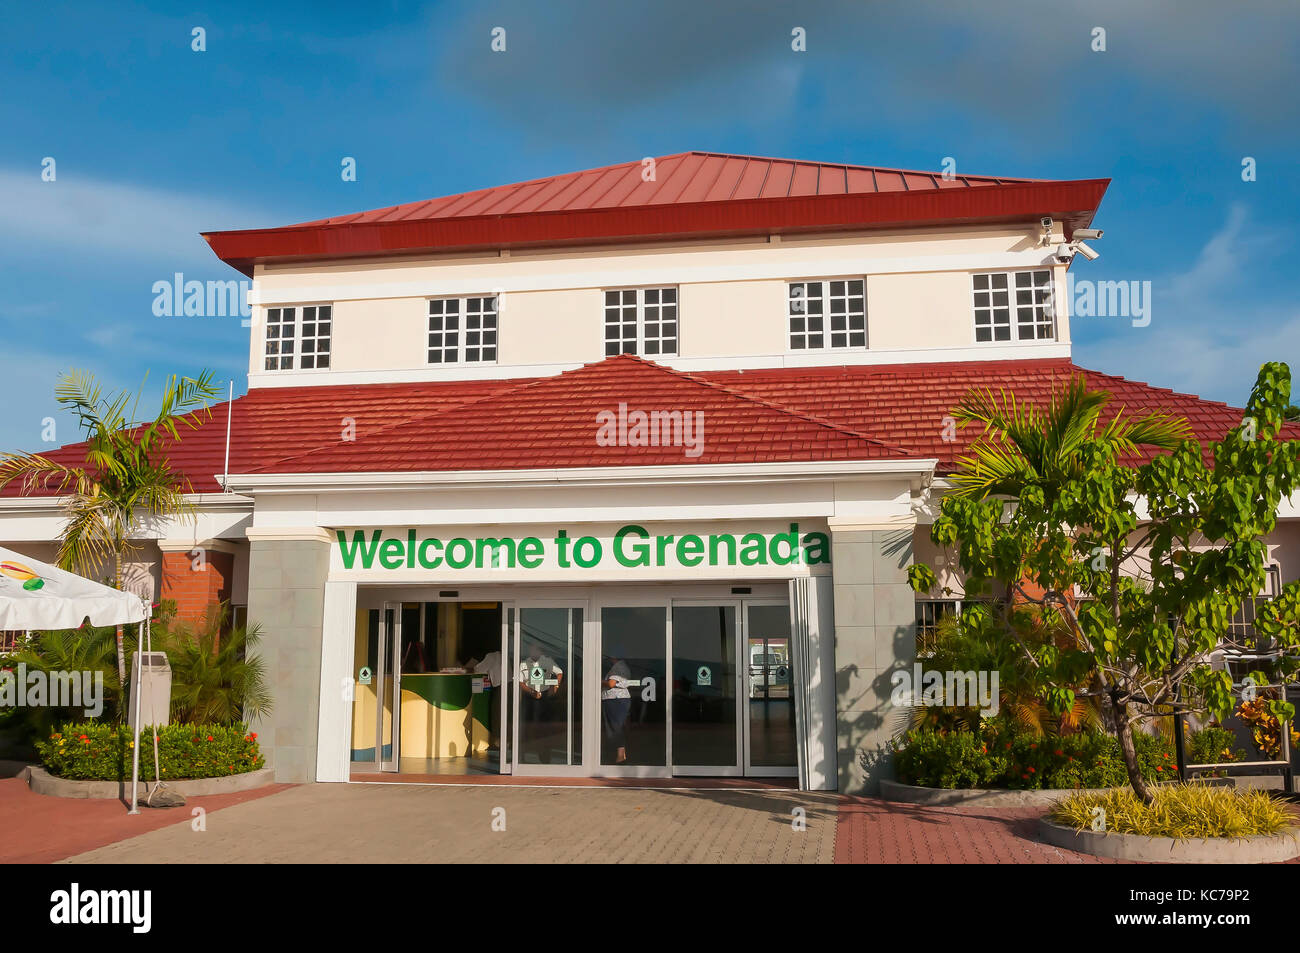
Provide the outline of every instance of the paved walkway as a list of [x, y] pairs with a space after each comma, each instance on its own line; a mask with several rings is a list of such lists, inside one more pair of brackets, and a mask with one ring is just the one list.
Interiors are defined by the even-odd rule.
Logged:
[[[72, 862], [338, 863], [342, 862], [651, 863], [831, 863], [835, 852], [837, 797], [832, 794], [703, 790], [649, 790], [402, 784], [321, 784], [300, 786], [209, 814], [206, 832], [194, 832], [186, 822], [71, 857]], [[794, 807], [805, 810], [806, 830], [793, 829]]]
[[949, 863], [974, 864], [1098, 864], [1118, 861], [1057, 848], [1037, 840], [1034, 831], [1042, 810], [941, 807], [925, 807], [866, 798], [843, 797], [839, 808], [835, 863], [875, 863], [898, 864]]
[[[783, 790], [657, 789], [482, 785], [376, 784], [279, 785], [245, 793], [191, 799], [184, 809], [148, 811], [130, 818], [119, 801], [57, 799], [33, 794], [20, 779], [0, 779], [0, 862], [169, 863], [507, 862], [528, 863], [628, 862], [655, 863], [1103, 863], [1109, 861], [1039, 843], [1032, 835], [1037, 811], [921, 807], [865, 798]], [[191, 809], [202, 806], [206, 812], [206, 831], [193, 831]]]
[[107, 845], [185, 821], [187, 830], [192, 806], [202, 806], [209, 812], [272, 795], [289, 787], [278, 785], [247, 792], [193, 799], [186, 808], [163, 810], [141, 809], [140, 815], [128, 816], [126, 805], [116, 800], [58, 798], [34, 794], [25, 781], [12, 775], [12, 770], [2, 770], [0, 780], [0, 864], [53, 862], [103, 845]]
[[[249, 792], [191, 799], [184, 809], [143, 810], [132, 818], [119, 801], [50, 798], [33, 794], [21, 779], [0, 777], [0, 863], [77, 862], [258, 863], [417, 862], [618, 863], [1113, 863], [1107, 860], [1042, 844], [1034, 837], [1038, 812], [1031, 809], [934, 808], [831, 794], [780, 790], [684, 789], [563, 786], [445, 785], [412, 783], [277, 785]], [[206, 831], [192, 830], [192, 808], [205, 808]]]

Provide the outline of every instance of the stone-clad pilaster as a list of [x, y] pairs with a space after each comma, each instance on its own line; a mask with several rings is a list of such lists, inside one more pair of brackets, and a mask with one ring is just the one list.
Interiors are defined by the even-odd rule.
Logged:
[[848, 793], [875, 793], [880, 779], [893, 776], [884, 755], [886, 744], [904, 724], [907, 711], [890, 706], [890, 672], [896, 668], [911, 665], [915, 657], [915, 597], [906, 580], [906, 571], [912, 560], [915, 523], [881, 524], [849, 524], [832, 522], [832, 564], [834, 568], [834, 608], [839, 790]]
[[322, 530], [314, 528], [267, 531], [256, 527], [249, 530], [250, 550], [248, 622], [260, 624], [263, 637], [257, 653], [264, 660], [266, 680], [272, 694], [273, 708], [269, 715], [250, 726], [258, 733], [261, 749], [279, 782], [305, 782], [315, 780], [323, 629], [325, 584], [329, 571], [330, 537]]

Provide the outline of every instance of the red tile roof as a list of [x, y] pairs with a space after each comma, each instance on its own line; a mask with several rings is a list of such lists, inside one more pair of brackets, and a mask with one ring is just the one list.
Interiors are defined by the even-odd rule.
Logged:
[[250, 276], [257, 262], [329, 259], [440, 250], [516, 247], [917, 225], [1026, 221], [1050, 214], [1072, 229], [1089, 225], [1109, 180], [1066, 181], [962, 175], [946, 178], [939, 173], [701, 152], [655, 157], [652, 178], [641, 160], [276, 228], [204, 233], [217, 256]]
[[[829, 460], [939, 460], [938, 472], [948, 472], [978, 433], [976, 426], [957, 430], [955, 442], [944, 441], [944, 418], [971, 387], [1009, 388], [1021, 398], [1040, 403], [1073, 374], [1084, 373], [1090, 386], [1114, 394], [1114, 408], [1133, 415], [1156, 411], [1185, 417], [1204, 446], [1240, 422], [1243, 411], [1228, 405], [1077, 367], [1066, 359], [716, 371], [687, 374], [626, 355], [547, 378], [429, 383], [260, 388], [232, 402], [219, 404], [196, 430], [185, 430], [170, 455], [172, 465], [189, 476], [196, 491], [215, 492], [223, 465], [227, 412], [233, 412], [230, 473], [310, 473], [516, 469]], [[688, 458], [681, 447], [598, 446], [595, 439], [598, 411], [617, 411], [621, 402], [631, 411], [701, 411], [704, 415], [703, 454]], [[85, 445], [73, 444], [47, 454], [69, 464], [81, 464]], [[20, 496], [18, 484], [10, 484], [0, 496]], [[1300, 425], [1289, 425], [1287, 435], [1300, 440]], [[350, 421], [355, 424], [353, 442], [343, 439]]]
[[[449, 409], [409, 415], [344, 443], [331, 434], [329, 442], [258, 468], [254, 472], [330, 472], [441, 471], [775, 462], [782, 461], [905, 459], [914, 455], [842, 426], [631, 355], [622, 355], [551, 377], [528, 381]], [[601, 413], [625, 416], [636, 411], [693, 414], [703, 423], [698, 456], [687, 455], [679, 428], [676, 444], [655, 446], [601, 445], [596, 440]]]
[[[1076, 374], [1084, 375], [1090, 389], [1108, 391], [1114, 398], [1103, 415], [1103, 423], [1120, 414], [1130, 417], [1159, 412], [1185, 418], [1210, 459], [1208, 445], [1242, 422], [1243, 409], [1076, 366], [1067, 358], [1058, 359], [930, 364], [764, 369], [707, 373], [707, 378], [781, 404], [799, 407], [850, 428], [860, 429], [901, 448], [939, 460], [938, 473], [950, 472], [983, 430], [976, 425], [955, 429], [955, 440], [944, 441], [944, 419], [970, 389], [988, 387], [996, 394], [1004, 387], [1020, 400], [1046, 405], [1053, 391]], [[1300, 425], [1289, 425], [1286, 432], [1294, 439], [1300, 439]]]

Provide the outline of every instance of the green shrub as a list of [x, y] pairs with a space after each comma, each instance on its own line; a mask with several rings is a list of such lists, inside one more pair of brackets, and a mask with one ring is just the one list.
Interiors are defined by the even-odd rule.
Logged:
[[[255, 733], [250, 733], [246, 725], [214, 725], [172, 724], [159, 729], [159, 761], [163, 780], [218, 777], [245, 773], [263, 768], [264, 764]], [[63, 725], [35, 745], [43, 765], [51, 774], [68, 779], [127, 781], [131, 778], [133, 735], [127, 726], [88, 722]], [[154, 781], [154, 758], [152, 730], [144, 730], [140, 738], [140, 778]]]
[[[1241, 837], [1272, 834], [1291, 829], [1296, 820], [1283, 805], [1262, 791], [1242, 792], [1229, 788], [1199, 784], [1176, 784], [1155, 788], [1153, 804], [1145, 804], [1130, 788], [1103, 792], [1083, 792], [1066, 797], [1051, 809], [1048, 816], [1058, 823], [1080, 830], [1102, 829], [1106, 832], [1179, 838]], [[1101, 828], [1093, 827], [1100, 820]]]
[[[902, 783], [939, 788], [1068, 789], [1124, 786], [1129, 783], [1117, 740], [1109, 734], [1093, 730], [1055, 737], [1040, 735], [1000, 720], [986, 722], [978, 733], [913, 731], [891, 745], [896, 775]], [[1172, 743], [1160, 737], [1139, 733], [1134, 738], [1142, 775], [1154, 783], [1176, 779], [1177, 771]]]
[[1191, 734], [1187, 752], [1188, 763], [1197, 764], [1205, 764], [1235, 762], [1243, 759], [1246, 753], [1244, 749], [1234, 747], [1237, 739], [1231, 730], [1215, 725], [1211, 726]]

